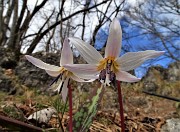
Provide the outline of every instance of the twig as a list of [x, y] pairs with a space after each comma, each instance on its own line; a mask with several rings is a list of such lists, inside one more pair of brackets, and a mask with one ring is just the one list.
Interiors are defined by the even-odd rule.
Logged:
[[33, 132], [43, 132], [43, 129], [39, 128], [40, 127], [33, 126], [17, 120], [7, 117], [0, 115], [0, 125], [6, 125], [7, 129], [8, 127], [7, 128], [8, 125], [14, 127], [12, 128], [17, 127], [17, 129], [24, 130], [29, 130]]
[[167, 99], [174, 101], [180, 102], [180, 99], [175, 98], [171, 97], [158, 94], [151, 92], [150, 92], [143, 90], [142, 92], [146, 94], [147, 94], [159, 97]]

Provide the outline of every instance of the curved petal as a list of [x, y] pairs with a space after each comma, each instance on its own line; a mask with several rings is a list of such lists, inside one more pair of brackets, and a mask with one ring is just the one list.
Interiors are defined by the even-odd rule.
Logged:
[[120, 71], [116, 73], [116, 79], [120, 81], [127, 82], [136, 82], [141, 80], [141, 79], [134, 76], [124, 71]]
[[92, 46], [89, 44], [88, 44], [81, 40], [77, 38], [69, 38], [70, 42], [75, 46], [83, 58], [90, 64], [98, 64], [103, 58], [101, 54]]
[[65, 64], [73, 64], [73, 54], [68, 41], [70, 41], [66, 38], [64, 41], [62, 50], [61, 54], [60, 65], [61, 66]]
[[67, 85], [68, 87], [69, 78], [66, 78], [63, 85], [62, 89], [62, 93], [60, 94], [62, 94], [62, 98], [65, 103], [66, 101], [66, 100], [68, 93], [68, 89]]
[[105, 50], [105, 58], [109, 57], [107, 56], [114, 57], [119, 57], [121, 49], [122, 37], [122, 32], [120, 24], [118, 20], [116, 19], [114, 19], [111, 23], [110, 25], [109, 34], [106, 47]]
[[82, 79], [78, 76], [74, 75], [72, 75], [71, 78], [76, 81], [79, 82], [91, 82], [95, 80], [95, 79], [86, 80]]
[[33, 57], [29, 55], [25, 55], [26, 59], [30, 62], [37, 67], [38, 67], [45, 70], [53, 71], [57, 71], [57, 73], [60, 69], [60, 67], [52, 65], [45, 63], [39, 59]]
[[48, 73], [47, 74], [53, 77], [56, 77], [62, 72], [58, 71], [54, 71], [44, 70]]
[[137, 68], [139, 66], [145, 61], [161, 55], [164, 54], [164, 51], [146, 50], [148, 51], [132, 52], [126, 53], [126, 54], [116, 60], [117, 63], [119, 64], [122, 71], [127, 71]]
[[99, 73], [99, 71], [97, 71], [97, 66], [96, 65], [86, 64], [67, 64], [62, 67], [66, 68], [69, 72], [70, 71], [73, 73], [77, 74], [90, 75], [95, 75]]

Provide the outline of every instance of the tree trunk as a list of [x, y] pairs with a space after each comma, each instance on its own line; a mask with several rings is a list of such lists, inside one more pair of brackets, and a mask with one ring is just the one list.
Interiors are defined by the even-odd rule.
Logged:
[[11, 27], [10, 38], [8, 44], [8, 48], [13, 51], [15, 47], [15, 42], [17, 38], [16, 38], [18, 33], [16, 33], [16, 26], [18, 18], [18, 0], [14, 0], [15, 4], [14, 2], [14, 9], [13, 16], [12, 27], [11, 25], [12, 29]]
[[2, 45], [3, 37], [3, 27], [4, 23], [3, 16], [3, 7], [4, 3], [3, 5], [3, 0], [0, 0], [0, 47]]

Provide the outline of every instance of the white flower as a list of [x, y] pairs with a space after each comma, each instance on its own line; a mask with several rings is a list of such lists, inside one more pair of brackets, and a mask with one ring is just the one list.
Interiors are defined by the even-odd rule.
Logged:
[[[67, 94], [68, 92], [68, 87], [67, 89], [68, 83], [70, 78], [76, 81], [81, 82], [87, 82], [92, 81], [97, 78], [96, 76], [82, 75], [81, 76], [69, 71], [65, 68], [64, 69], [63, 65], [68, 64], [73, 64], [73, 55], [71, 49], [69, 45], [68, 39], [65, 39], [62, 50], [61, 55], [60, 63], [60, 67], [58, 66], [51, 65], [44, 62], [40, 60], [29, 55], [25, 55], [25, 56], [27, 59], [29, 61], [34, 65], [40, 68], [45, 70], [49, 75], [53, 77], [57, 77], [55, 81], [58, 81], [56, 80], [61, 79], [60, 83], [56, 89], [54, 90], [60, 92], [61, 92], [63, 101], [66, 101]], [[83, 79], [91, 79], [93, 80], [86, 81]], [[62, 89], [62, 92], [61, 91]]]
[[110, 85], [110, 82], [114, 82], [116, 80], [127, 82], [136, 82], [140, 80], [140, 78], [138, 78], [128, 73], [127, 71], [137, 68], [139, 66], [145, 61], [152, 58], [162, 55], [165, 51], [159, 51], [151, 50], [136, 52], [130, 52], [125, 54], [121, 57], [119, 57], [121, 49], [122, 36], [122, 32], [121, 27], [118, 20], [114, 19], [111, 24], [110, 27], [109, 35], [105, 51], [105, 54], [104, 59], [102, 56], [95, 48], [81, 40], [77, 38], [69, 38], [70, 42], [77, 48], [81, 55], [89, 64], [73, 64], [64, 65], [65, 68], [72, 72], [80, 74], [91, 74], [95, 75], [99, 74], [99, 78], [101, 82], [105, 84]]

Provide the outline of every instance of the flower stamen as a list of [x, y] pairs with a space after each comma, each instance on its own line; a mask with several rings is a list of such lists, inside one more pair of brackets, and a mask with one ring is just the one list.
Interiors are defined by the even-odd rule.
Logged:
[[114, 84], [115, 86], [115, 82], [116, 78], [115, 72], [118, 71], [118, 64], [114, 61], [114, 57], [108, 57], [101, 61], [98, 67], [98, 68], [100, 71], [99, 80], [103, 83], [108, 84], [106, 85], [110, 85], [110, 83]]

